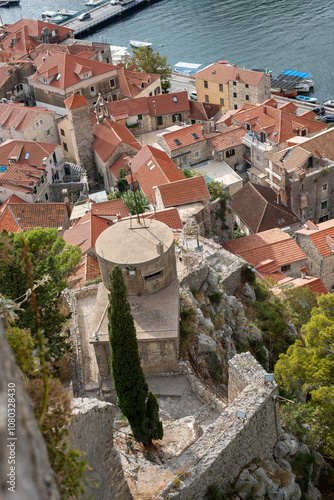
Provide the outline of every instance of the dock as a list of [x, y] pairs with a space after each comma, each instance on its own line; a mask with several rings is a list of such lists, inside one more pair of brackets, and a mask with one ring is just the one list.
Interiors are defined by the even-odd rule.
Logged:
[[[121, 15], [142, 4], [151, 2], [153, 0], [134, 0], [125, 5], [111, 5], [109, 0], [96, 7], [82, 11], [74, 17], [58, 24], [75, 31], [76, 36], [86, 31], [88, 31], [96, 27], [101, 24], [113, 19], [118, 19]], [[89, 19], [82, 21], [79, 20], [79, 16], [84, 12], [89, 12], [91, 17]]]

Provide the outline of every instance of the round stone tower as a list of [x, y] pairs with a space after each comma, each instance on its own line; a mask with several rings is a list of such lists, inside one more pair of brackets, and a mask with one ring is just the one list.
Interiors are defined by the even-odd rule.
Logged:
[[126, 284], [128, 295], [141, 295], [154, 293], [167, 286], [177, 278], [174, 238], [171, 229], [163, 223], [152, 219], [146, 219], [143, 223], [133, 219], [119, 222], [104, 231], [98, 238], [95, 246], [104, 285], [108, 288], [110, 272], [115, 265], [121, 265]]

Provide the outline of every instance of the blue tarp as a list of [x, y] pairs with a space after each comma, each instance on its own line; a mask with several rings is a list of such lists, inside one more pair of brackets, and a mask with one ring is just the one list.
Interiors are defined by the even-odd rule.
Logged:
[[309, 78], [307, 77], [312, 76], [308, 73], [304, 73], [292, 70], [287, 70], [282, 73], [283, 75], [296, 76], [302, 78]]

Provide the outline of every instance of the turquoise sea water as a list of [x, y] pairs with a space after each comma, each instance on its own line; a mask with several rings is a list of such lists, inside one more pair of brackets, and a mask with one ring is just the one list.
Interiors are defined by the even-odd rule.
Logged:
[[[321, 0], [316, 2], [309, 0], [260, 0], [256, 2], [249, 0], [156, 0], [111, 23], [85, 35], [86, 39], [106, 41], [114, 45], [124, 45], [130, 48], [129, 39], [149, 39], [153, 44], [153, 48], [168, 56], [169, 61], [172, 65], [180, 61], [199, 63], [204, 65], [223, 59], [248, 69], [259, 68], [272, 69], [275, 76], [288, 68], [311, 73], [315, 81], [314, 95], [322, 102], [326, 98], [334, 99], [334, 57], [333, 53], [334, 37], [334, 2]], [[42, 11], [63, 8], [78, 10], [86, 9], [83, 0], [58, 0], [55, 8], [55, 0], [21, 0], [20, 7], [0, 8], [3, 22], [12, 23], [23, 17], [39, 18]]]

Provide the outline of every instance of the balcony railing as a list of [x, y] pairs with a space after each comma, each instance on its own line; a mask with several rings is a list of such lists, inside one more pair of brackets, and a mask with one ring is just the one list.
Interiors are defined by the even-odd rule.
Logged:
[[263, 151], [270, 151], [273, 149], [273, 145], [266, 143], [261, 142], [257, 137], [250, 133], [246, 134], [243, 138], [243, 144], [249, 147], [255, 147]]

